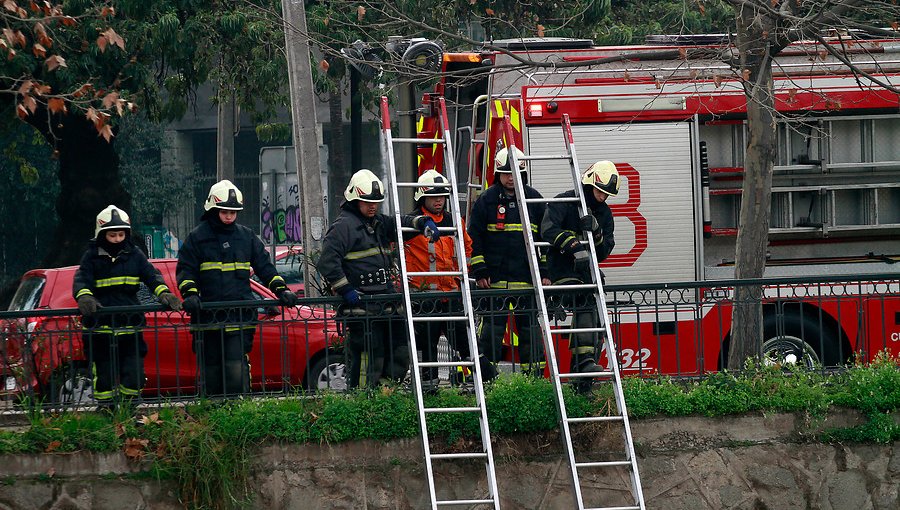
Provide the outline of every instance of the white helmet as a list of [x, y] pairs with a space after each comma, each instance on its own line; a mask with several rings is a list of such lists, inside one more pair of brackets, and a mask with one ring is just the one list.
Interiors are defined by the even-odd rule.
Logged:
[[616, 196], [619, 189], [619, 183], [620, 177], [614, 163], [605, 160], [596, 162], [589, 167], [582, 176], [582, 184], [595, 188], [611, 196]]
[[349, 202], [357, 200], [365, 202], [377, 203], [385, 200], [383, 182], [371, 171], [367, 169], [360, 169], [352, 176], [344, 193], [345, 200]]
[[208, 196], [204, 205], [204, 210], [208, 211], [214, 208], [239, 211], [243, 209], [243, 196], [241, 191], [230, 181], [226, 179], [213, 184], [210, 189]]
[[420, 175], [417, 182], [423, 186], [416, 188], [413, 199], [417, 202], [422, 198], [426, 196], [450, 196], [449, 182], [447, 178], [435, 170], [431, 168]]
[[[508, 149], [505, 147], [498, 151], [495, 157], [495, 173], [512, 173], [510, 167], [510, 163], [508, 155]], [[524, 172], [526, 170], [524, 157], [526, 156], [519, 148], [513, 147], [515, 158], [518, 161], [519, 169]]]
[[98, 214], [96, 218], [95, 237], [99, 236], [100, 232], [108, 230], [131, 230], [130, 220], [128, 214], [114, 205], [109, 205]]

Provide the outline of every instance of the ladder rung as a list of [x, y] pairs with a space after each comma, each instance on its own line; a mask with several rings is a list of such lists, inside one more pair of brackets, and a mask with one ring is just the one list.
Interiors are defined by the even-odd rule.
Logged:
[[568, 423], [579, 423], [602, 422], [617, 421], [621, 421], [624, 419], [620, 414], [615, 416], [594, 416], [574, 418], [567, 418]]
[[458, 459], [463, 459], [486, 458], [487, 454], [483, 452], [468, 452], [466, 453], [460, 453], [438, 454], [432, 454], [429, 456], [433, 459], [445, 460]]
[[[456, 227], [450, 226], [444, 227], [438, 227], [438, 232], [443, 232], [456, 233]], [[401, 227], [401, 232], [414, 233], [422, 233], [419, 229], [412, 227]]]
[[546, 155], [529, 155], [517, 158], [519, 160], [527, 161], [540, 160], [550, 160], [571, 159], [570, 155], [566, 154], [559, 154], [555, 155], [550, 154]]
[[[537, 247], [550, 247], [552, 246], [549, 242], [543, 241], [535, 241], [534, 244]], [[578, 240], [579, 244], [587, 246], [588, 242], [589, 241], [584, 240]]]
[[542, 198], [526, 198], [525, 201], [527, 203], [565, 203], [578, 202], [581, 200], [577, 197], [546, 197]]
[[409, 143], [425, 145], [438, 144], [443, 144], [445, 139], [441, 138], [428, 139], [422, 138], [401, 138], [392, 138], [391, 142], [398, 143]]
[[414, 272], [407, 272], [406, 275], [412, 277], [416, 277], [423, 276], [421, 277], [438, 276], [462, 276], [462, 271], [416, 271]]
[[555, 291], [575, 290], [590, 289], [597, 289], [596, 285], [592, 284], [574, 284], [572, 285], [542, 285], [542, 289], [546, 291], [548, 290]]
[[417, 182], [396, 182], [395, 185], [399, 188], [415, 188], [420, 187], [423, 185]]
[[491, 499], [472, 499], [468, 500], [438, 500], [434, 502], [438, 506], [460, 506], [467, 505], [465, 506], [484, 504], [493, 504], [495, 500]]
[[594, 507], [586, 508], [583, 510], [642, 510], [642, 506], [633, 505], [635, 506], [626, 506], [604, 507]]
[[588, 378], [607, 377], [611, 377], [615, 374], [611, 371], [603, 371], [601, 372], [595, 372], [573, 373], [560, 373], [559, 376], [561, 378]]
[[600, 333], [605, 332], [606, 329], [602, 327], [598, 327], [596, 328], [568, 328], [552, 329], [552, 333], [557, 334], [569, 334], [592, 333]]
[[430, 368], [435, 367], [439, 368], [446, 367], [471, 367], [475, 365], [475, 362], [471, 361], [458, 361], [454, 362], [453, 361], [449, 362], [420, 362], [419, 366], [423, 368]]
[[480, 412], [482, 408], [478, 407], [441, 407], [439, 408], [424, 408], [424, 412], [428, 414], [458, 413], [469, 412]]
[[452, 321], [457, 321], [459, 322], [466, 321], [470, 318], [467, 316], [413, 316], [412, 318], [413, 322], [429, 322]]
[[630, 466], [632, 461], [626, 460], [621, 460], [619, 461], [612, 461], [590, 462], [580, 462], [575, 464], [575, 468], [584, 468], [607, 467]]

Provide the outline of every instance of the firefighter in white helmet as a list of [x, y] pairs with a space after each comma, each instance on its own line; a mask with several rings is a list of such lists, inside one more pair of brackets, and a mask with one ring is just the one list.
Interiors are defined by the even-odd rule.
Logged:
[[[407, 270], [411, 272], [446, 272], [459, 271], [459, 262], [456, 255], [456, 234], [446, 231], [436, 242], [427, 237], [410, 233], [404, 234], [404, 248]], [[420, 185], [414, 192], [415, 208], [408, 214], [413, 217], [430, 219], [440, 228], [455, 228], [452, 215], [448, 212], [451, 193], [449, 180], [433, 168], [422, 173], [417, 181]], [[462, 357], [467, 357], [469, 353], [466, 332], [454, 321], [429, 322], [416, 323], [416, 335], [418, 346], [422, 351], [422, 361], [437, 362], [437, 348], [441, 335], [445, 336], [453, 349]], [[459, 278], [454, 276], [412, 276], [408, 283], [413, 291], [454, 292], [460, 289]], [[415, 300], [412, 305], [417, 313], [460, 315], [462, 311], [462, 300], [456, 297], [451, 299], [445, 298], [434, 298]], [[438, 368], [431, 367], [422, 370], [423, 387], [427, 390], [436, 390], [438, 382]], [[471, 256], [471, 239], [463, 226], [464, 251], [467, 261]]]
[[[548, 259], [549, 275], [554, 285], [572, 285], [593, 282], [588, 248], [580, 241], [585, 240], [592, 242], [599, 262], [605, 261], [615, 246], [613, 215], [606, 201], [608, 197], [617, 195], [619, 188], [619, 173], [611, 161], [598, 161], [590, 166], [582, 175], [581, 183], [586, 204], [591, 213], [580, 217], [578, 204], [573, 202], [555, 202], [550, 204], [541, 224], [541, 233], [543, 240], [551, 244]], [[564, 317], [566, 309], [573, 312], [573, 328], [596, 328], [599, 322], [599, 314], [592, 291], [573, 291], [560, 296], [553, 306]], [[569, 343], [571, 354], [570, 373], [602, 372], [603, 368], [598, 365], [600, 338], [596, 333], [570, 334]], [[591, 381], [582, 379], [574, 383], [577, 391], [585, 393], [591, 390]], [[574, 189], [558, 194], [557, 198], [577, 196]]]
[[[324, 238], [318, 270], [335, 294], [342, 297], [345, 306], [339, 307], [339, 314], [355, 317], [347, 322], [349, 333], [345, 341], [350, 363], [348, 387], [377, 386], [382, 379], [398, 382], [403, 379], [409, 367], [410, 357], [404, 318], [401, 314], [400, 300], [361, 302], [360, 295], [398, 294], [394, 284], [396, 263], [390, 246], [397, 238], [397, 226], [394, 218], [380, 213], [379, 208], [385, 197], [383, 182], [369, 169], [362, 169], [353, 174], [344, 193], [345, 200], [341, 205], [339, 215], [330, 226]], [[401, 220], [404, 227], [415, 227], [436, 241], [440, 235], [433, 219], [403, 216]]]
[[142, 281], [166, 308], [177, 311], [181, 309], [181, 302], [167, 287], [160, 273], [130, 240], [131, 226], [128, 213], [113, 205], [109, 205], [96, 216], [95, 239], [89, 242], [73, 281], [73, 294], [83, 318], [84, 342], [87, 356], [96, 373], [93, 394], [100, 407], [110, 409], [120, 403], [129, 402], [138, 397], [145, 380], [143, 359], [148, 350], [140, 329], [145, 325], [144, 313], [118, 313], [106, 314], [98, 311], [103, 307], [141, 305], [137, 295]]
[[[249, 283], [252, 270], [277, 297], [282, 306], [294, 306], [297, 301], [296, 295], [288, 289], [283, 279], [277, 272], [261, 240], [248, 228], [236, 222], [238, 212], [243, 209], [243, 194], [230, 180], [222, 180], [212, 185], [204, 204], [204, 213], [198, 226], [193, 229], [179, 251], [176, 276], [186, 311], [191, 314], [193, 345], [200, 364], [201, 389], [205, 396], [242, 394], [250, 390], [248, 355], [252, 351], [257, 325], [257, 307]], [[205, 304], [228, 301], [248, 301], [253, 303], [247, 308], [208, 309]]]
[[[530, 289], [533, 284], [528, 261], [528, 254], [522, 229], [529, 229], [536, 238], [546, 207], [540, 203], [527, 203], [531, 225], [523, 225], [520, 210], [525, 204], [518, 204], [515, 191], [516, 180], [512, 168], [520, 172], [526, 198], [543, 198], [538, 191], [527, 185], [525, 154], [513, 146], [512, 155], [507, 148], [500, 149], [495, 158], [494, 183], [476, 200], [468, 221], [468, 232], [472, 239], [471, 273], [480, 289]], [[479, 332], [480, 365], [484, 379], [489, 380], [497, 375], [495, 364], [501, 359], [502, 342], [507, 328], [509, 309], [512, 308], [517, 332], [509, 331], [517, 339], [519, 358], [524, 372], [537, 376], [544, 372], [544, 354], [539, 333], [534, 326], [536, 310], [533, 293], [493, 299], [488, 307], [479, 303], [479, 308], [490, 308], [490, 314], [483, 317]], [[540, 253], [542, 280], [544, 272], [544, 257]]]

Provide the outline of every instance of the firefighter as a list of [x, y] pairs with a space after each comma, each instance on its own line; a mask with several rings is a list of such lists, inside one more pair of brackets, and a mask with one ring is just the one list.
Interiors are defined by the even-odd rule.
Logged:
[[[475, 202], [469, 219], [468, 232], [472, 240], [471, 272], [479, 289], [528, 289], [533, 284], [528, 262], [528, 255], [522, 229], [529, 227], [535, 238], [546, 208], [540, 203], [527, 204], [531, 225], [522, 225], [515, 190], [515, 178], [507, 148], [500, 149], [495, 158], [495, 181]], [[497, 376], [495, 364], [500, 360], [502, 342], [508, 321], [508, 310], [512, 309], [518, 334], [519, 356], [524, 372], [534, 375], [542, 374], [544, 365], [543, 350], [539, 340], [534, 338], [535, 305], [534, 297], [523, 297], [516, 299], [505, 298], [491, 304], [492, 314], [482, 318], [478, 337], [479, 361], [484, 379], [488, 381]], [[526, 184], [524, 154], [517, 148], [513, 148], [525, 189], [525, 198], [542, 198], [540, 193]], [[541, 275], [545, 274], [542, 257]]]
[[[257, 326], [257, 307], [249, 283], [252, 269], [277, 297], [282, 306], [294, 306], [297, 301], [296, 295], [288, 289], [283, 279], [277, 272], [261, 240], [248, 228], [236, 222], [238, 212], [243, 210], [243, 194], [230, 180], [222, 180], [212, 185], [204, 204], [204, 212], [199, 223], [190, 233], [179, 251], [176, 275], [178, 286], [184, 300], [184, 308], [191, 316], [193, 345], [200, 367], [200, 388], [203, 396], [214, 396], [246, 393], [250, 390], [249, 354], [252, 350]], [[251, 302], [247, 308], [205, 309], [204, 302], [245, 301]]]
[[[434, 241], [425, 236], [404, 233], [404, 238], [407, 270], [411, 272], [459, 271], [459, 264], [456, 254], [456, 239], [452, 236], [443, 236]], [[430, 218], [439, 227], [455, 227], [452, 216], [448, 211], [448, 202], [450, 195], [449, 180], [432, 168], [422, 173], [417, 182], [421, 185], [414, 193], [415, 207], [409, 216]], [[422, 361], [437, 361], [437, 348], [441, 334], [445, 335], [451, 346], [461, 357], [469, 357], [469, 347], [464, 334], [457, 340], [454, 321], [416, 323], [416, 339], [422, 342], [417, 345], [423, 352]], [[413, 276], [408, 283], [413, 291], [458, 292], [460, 285], [459, 277], [450, 276]], [[446, 314], [454, 311], [456, 316], [463, 310], [460, 298], [451, 299], [432, 299], [413, 302], [417, 313]], [[431, 367], [422, 371], [423, 386], [426, 390], [438, 388], [438, 368]], [[468, 262], [472, 249], [472, 240], [463, 227], [464, 251]]]
[[[345, 201], [341, 205], [339, 214], [326, 233], [318, 266], [319, 271], [335, 295], [341, 296], [345, 305], [338, 310], [341, 315], [360, 318], [347, 320], [348, 337], [345, 342], [349, 363], [348, 387], [368, 386], [375, 387], [384, 379], [399, 382], [406, 376], [410, 361], [410, 353], [405, 331], [406, 326], [399, 300], [361, 303], [360, 295], [398, 294], [393, 282], [396, 274], [395, 258], [390, 245], [397, 240], [397, 227], [394, 218], [377, 212], [384, 197], [384, 187], [380, 179], [368, 169], [362, 169], [353, 174], [344, 193]], [[440, 235], [433, 219], [423, 215], [417, 218], [402, 216], [401, 221], [403, 227], [414, 227], [436, 242]]]
[[143, 361], [148, 351], [141, 330], [145, 323], [144, 313], [129, 313], [97, 314], [99, 309], [106, 306], [133, 306], [141, 304], [137, 296], [142, 281], [166, 308], [176, 311], [181, 310], [181, 301], [169, 290], [160, 273], [130, 239], [131, 227], [128, 214], [114, 205], [109, 205], [96, 216], [95, 238], [90, 241], [74, 276], [73, 292], [79, 311], [83, 316], [84, 342], [87, 356], [94, 369], [93, 395], [101, 408], [112, 409], [119, 403], [131, 401], [138, 396], [145, 380]]
[[[554, 285], [573, 285], [593, 282], [588, 248], [581, 243], [582, 232], [589, 232], [599, 262], [605, 260], [614, 248], [614, 219], [607, 202], [608, 197], [617, 195], [619, 187], [619, 175], [614, 164], [609, 161], [598, 161], [590, 166], [583, 174], [581, 184], [590, 214], [580, 217], [578, 204], [573, 202], [555, 202], [550, 204], [541, 224], [541, 234], [543, 239], [552, 245], [547, 257], [549, 274]], [[599, 335], [592, 333], [570, 334], [569, 343], [571, 354], [570, 373], [587, 373], [604, 371], [597, 363], [599, 343]], [[599, 323], [599, 315], [593, 291], [573, 291], [562, 296], [557, 306], [573, 311], [573, 328], [596, 328]], [[578, 380], [574, 384], [577, 391], [585, 393], [590, 391], [592, 381]], [[575, 189], [558, 194], [557, 198], [576, 197]]]

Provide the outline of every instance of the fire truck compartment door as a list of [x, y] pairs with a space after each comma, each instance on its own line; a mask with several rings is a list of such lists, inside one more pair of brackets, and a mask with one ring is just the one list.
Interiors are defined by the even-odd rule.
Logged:
[[[697, 223], [695, 216], [691, 142], [691, 126], [689, 122], [574, 125], [573, 132], [581, 172], [595, 161], [607, 159], [615, 162], [623, 175], [618, 196], [609, 198], [614, 213], [616, 246], [610, 258], [601, 265], [609, 284], [658, 283], [695, 280], [698, 276], [696, 270], [696, 245]], [[545, 196], [551, 197], [572, 187], [570, 171], [566, 160], [532, 161], [530, 172], [530, 184]], [[530, 154], [565, 154], [561, 128], [557, 126], [534, 126], [527, 129], [527, 141]]]

